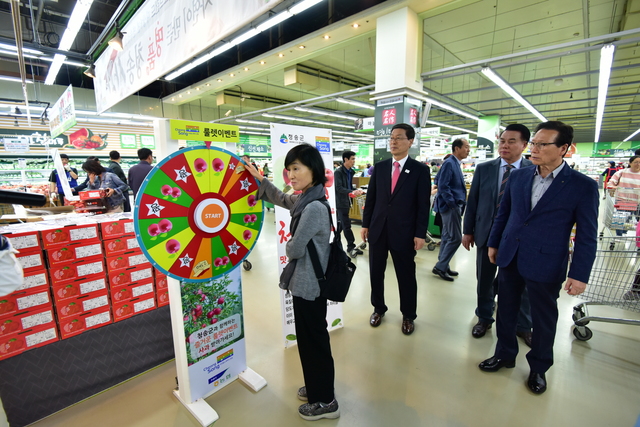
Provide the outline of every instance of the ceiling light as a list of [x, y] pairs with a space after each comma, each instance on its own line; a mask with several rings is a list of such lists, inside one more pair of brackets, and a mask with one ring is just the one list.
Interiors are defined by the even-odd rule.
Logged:
[[217, 82], [221, 82], [224, 80], [221, 79], [217, 79]]
[[229, 109], [224, 115], [226, 116], [224, 117], [228, 117], [232, 112], [233, 111]]
[[338, 102], [345, 103], [363, 108], [374, 110], [375, 110], [375, 106], [372, 105], [364, 102], [353, 100], [351, 99], [338, 97], [336, 99]]
[[279, 53], [281, 54], [277, 54], [279, 55], [277, 56], [281, 58], [285, 56], [284, 55], [283, 53]]
[[196, 91], [199, 91], [201, 89], [198, 87], [196, 87]]
[[124, 34], [120, 31], [119, 27], [116, 27], [116, 34], [113, 38], [108, 41], [108, 45], [110, 46], [114, 49], [118, 51], [123, 51], [123, 38]]
[[209, 87], [210, 85], [210, 83], [206, 83], [206, 86]]
[[492, 69], [488, 67], [482, 68], [482, 73], [486, 76], [502, 89], [506, 93], [509, 95], [523, 106], [541, 121], [544, 122], [548, 121], [544, 116], [527, 101], [512, 87], [492, 70]]
[[259, 63], [260, 65], [264, 65], [267, 63], [264, 61], [260, 61]]
[[82, 73], [84, 74], [91, 78], [95, 78], [96, 76], [95, 74], [96, 72], [94, 64], [92, 64]]
[[600, 134], [607, 94], [609, 81], [615, 48], [615, 46], [611, 44], [602, 47], [601, 51], [599, 76], [598, 95], [596, 115], [595, 131], [594, 142], [598, 142]]
[[433, 124], [437, 126], [445, 127], [461, 131], [467, 133], [472, 134], [476, 134], [477, 136], [477, 132], [463, 128], [435, 121], [431, 120], [426, 120], [426, 123]]
[[359, 26], [359, 24], [357, 23], [355, 23], [351, 26], [354, 28], [358, 28]]
[[286, 10], [262, 23], [257, 28], [258, 32], [262, 32], [282, 22], [287, 19], [294, 15], [290, 11]]
[[[17, 46], [15, 46], [3, 43], [0, 43], [0, 48], [9, 50], [13, 51], [17, 51]], [[23, 47], [22, 50], [26, 53], [31, 53], [37, 55], [44, 55], [44, 53], [40, 51]]]
[[426, 97], [426, 101], [441, 108], [454, 113], [474, 120], [479, 121], [478, 117], [457, 108], [431, 98]]
[[330, 36], [328, 35], [325, 35], [324, 34], [323, 39], [327, 40], [330, 39]]
[[182, 94], [179, 94], [179, 98], [182, 98]]
[[258, 34], [262, 32], [257, 29], [253, 28], [234, 39], [229, 43], [233, 46], [234, 46], [238, 45]]
[[244, 67], [243, 70], [245, 71], [249, 71], [249, 68], [248, 67]]
[[187, 91], [187, 95], [190, 95], [191, 93], [191, 91]]
[[289, 9], [292, 14], [298, 14], [311, 7], [319, 3], [324, 0], [305, 0], [295, 5]]
[[302, 45], [301, 45], [297, 47], [299, 47], [299, 49], [305, 49], [306, 46]]
[[234, 73], [230, 73], [229, 75], [230, 77], [234, 77], [236, 75]]
[[293, 108], [298, 111], [309, 112], [307, 113], [316, 114], [329, 116], [351, 120], [355, 120], [359, 117], [343, 114], [332, 111], [323, 110], [314, 108], [300, 107]]
[[632, 134], [630, 136], [623, 140], [623, 142], [629, 141], [631, 139], [636, 135], [639, 133], [640, 133], [640, 129], [637, 130]]
[[[15, 82], [21, 83], [23, 81], [19, 78], [15, 77], [4, 76], [0, 75], [0, 80], [6, 81]], [[33, 84], [33, 82], [29, 80], [26, 80], [26, 83]]]
[[175, 97], [173, 97], [172, 96], [171, 101], [175, 101]]
[[254, 124], [268, 126], [269, 124], [268, 122], [252, 120], [242, 119], [236, 119], [237, 122]]
[[19, 107], [16, 106], [15, 109], [15, 114], [17, 115], [21, 115], [22, 113]]
[[19, 124], [17, 119], [15, 119], [14, 124], [15, 127], [19, 127]]

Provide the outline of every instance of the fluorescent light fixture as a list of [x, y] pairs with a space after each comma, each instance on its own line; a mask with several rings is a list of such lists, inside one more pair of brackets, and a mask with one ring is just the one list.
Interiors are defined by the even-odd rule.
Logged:
[[339, 102], [348, 104], [363, 108], [374, 110], [375, 110], [375, 106], [372, 105], [367, 103], [351, 99], [339, 97], [335, 99]]
[[625, 142], [631, 139], [636, 135], [639, 133], [640, 133], [640, 129], [637, 130], [625, 139], [622, 141]]
[[616, 47], [610, 44], [602, 47], [601, 50], [600, 65], [599, 78], [598, 95], [596, 115], [595, 131], [594, 142], [598, 142], [600, 134], [607, 94], [609, 81], [615, 48]]
[[[43, 61], [50, 62], [54, 61], [52, 57], [44, 56], [38, 56], [43, 54], [33, 54], [25, 53], [22, 55], [26, 58], [37, 59]], [[78, 62], [74, 61], [66, 60], [63, 63], [67, 65], [70, 65], [78, 67], [86, 67], [85, 63]], [[0, 45], [0, 54], [15, 56], [19, 55], [16, 51], [6, 50], [1, 49]]]
[[108, 45], [112, 47], [114, 49], [118, 51], [123, 51], [124, 46], [123, 45], [123, 39], [124, 35], [118, 27], [117, 27], [116, 31], [116, 35], [111, 39], [108, 41]]
[[233, 46], [240, 44], [245, 41], [260, 33], [261, 32], [254, 28], [250, 29], [250, 30], [236, 38], [229, 43]]
[[241, 129], [248, 130], [260, 131], [264, 131], [266, 129], [264, 128], [255, 127], [249, 126], [237, 126]]
[[269, 19], [261, 24], [257, 27], [257, 31], [260, 32], [264, 31], [280, 23], [294, 15], [288, 10], [280, 13]]
[[454, 113], [471, 119], [476, 121], [480, 121], [478, 117], [457, 108], [447, 104], [431, 98], [426, 97], [426, 101], [434, 105], [446, 110]]
[[[58, 49], [64, 51], [68, 51], [71, 47], [94, 0], [79, 0], [75, 5], [66, 28], [59, 45]], [[45, 85], [50, 85], [54, 84], [57, 75], [62, 65], [66, 58], [66, 56], [60, 54], [56, 54], [49, 69], [47, 76], [45, 80]]]
[[300, 107], [293, 108], [298, 111], [307, 112], [312, 114], [316, 114], [329, 116], [351, 120], [355, 120], [359, 117], [344, 114], [338, 113], [331, 111], [318, 109], [314, 108]]
[[269, 136], [270, 134], [271, 133], [263, 132], [245, 131], [244, 131], [241, 133], [247, 134], [258, 135], [262, 135]]
[[298, 14], [315, 5], [319, 3], [324, 0], [306, 0], [299, 3], [290, 8], [289, 11], [294, 15]]
[[283, 115], [275, 114], [263, 113], [262, 116], [267, 117], [275, 118], [283, 120], [296, 121], [304, 122], [309, 123], [315, 123], [315, 121], [313, 120], [292, 116]]
[[[5, 49], [12, 51], [16, 51], [17, 54], [17, 46], [9, 45], [11, 44], [0, 43], [0, 48]], [[37, 55], [43, 55], [44, 53], [40, 51], [23, 47], [22, 49], [24, 53], [29, 53]]]
[[269, 126], [269, 123], [267, 122], [254, 120], [240, 119], [236, 119], [237, 122], [244, 123], [254, 124], [258, 125]]
[[[7, 76], [1, 76], [0, 74], [0, 80], [6, 81], [15, 82], [21, 83], [22, 81], [20, 78]], [[33, 82], [29, 80], [26, 80], [26, 83], [32, 84]]]
[[497, 85], [506, 93], [514, 99], [528, 110], [541, 121], [544, 122], [549, 121], [542, 114], [527, 101], [512, 87], [492, 70], [492, 69], [488, 67], [482, 68], [482, 73], [486, 76]]
[[433, 124], [438, 126], [445, 127], [461, 131], [467, 133], [472, 134], [476, 134], [477, 136], [477, 132], [459, 127], [431, 120], [426, 120], [426, 123]]
[[90, 123], [96, 123], [113, 124], [134, 126], [147, 127], [152, 127], [154, 123], [146, 122], [141, 122], [128, 120], [106, 119], [99, 118], [77, 117], [77, 122]]

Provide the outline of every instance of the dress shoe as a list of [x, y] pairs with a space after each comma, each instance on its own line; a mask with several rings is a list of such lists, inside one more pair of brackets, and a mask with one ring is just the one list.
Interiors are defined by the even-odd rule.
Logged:
[[547, 388], [547, 384], [545, 374], [541, 374], [531, 371], [527, 383], [528, 388], [534, 393], [537, 394], [541, 394], [545, 392]]
[[524, 340], [525, 344], [530, 348], [532, 347], [532, 332], [530, 331], [518, 331], [517, 330], [516, 335]]
[[509, 368], [515, 368], [515, 360], [507, 360], [501, 359], [496, 356], [494, 356], [485, 360], [479, 364], [479, 368], [483, 371], [488, 372], [495, 372], [499, 370], [504, 367]]
[[448, 270], [447, 268], [447, 274], [449, 274], [451, 276], [457, 276], [460, 274], [456, 271], [454, 271], [449, 268]]
[[448, 273], [441, 270], [435, 267], [434, 267], [432, 271], [432, 272], [440, 277], [444, 280], [449, 281], [453, 281], [454, 279]]
[[375, 312], [371, 315], [370, 320], [370, 325], [373, 327], [377, 327], [381, 324], [382, 318], [383, 316], [384, 318], [384, 314], [380, 314], [376, 312]]
[[480, 338], [484, 336], [488, 330], [492, 328], [492, 324], [490, 323], [486, 323], [481, 321], [477, 321], [479, 322], [472, 328], [472, 336], [475, 338]]
[[414, 323], [411, 319], [404, 317], [402, 323], [402, 333], [406, 335], [409, 335], [413, 333], [415, 329]]

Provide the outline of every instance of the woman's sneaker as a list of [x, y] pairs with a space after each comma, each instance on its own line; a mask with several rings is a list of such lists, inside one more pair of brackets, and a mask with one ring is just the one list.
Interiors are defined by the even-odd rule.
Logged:
[[317, 402], [304, 404], [299, 407], [299, 414], [303, 419], [311, 421], [317, 420], [325, 418], [332, 419], [338, 418], [340, 415], [338, 402], [335, 398], [332, 402], [328, 403]]
[[297, 396], [299, 400], [304, 401], [308, 401], [306, 386], [305, 386], [298, 388]]

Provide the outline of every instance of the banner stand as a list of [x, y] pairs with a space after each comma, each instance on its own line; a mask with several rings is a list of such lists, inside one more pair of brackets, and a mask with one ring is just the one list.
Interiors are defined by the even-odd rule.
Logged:
[[177, 398], [187, 409], [200, 424], [205, 427], [210, 425], [217, 421], [219, 417], [216, 411], [202, 398], [195, 401], [196, 402], [189, 403], [181, 398], [179, 389], [174, 389], [173, 393]]

